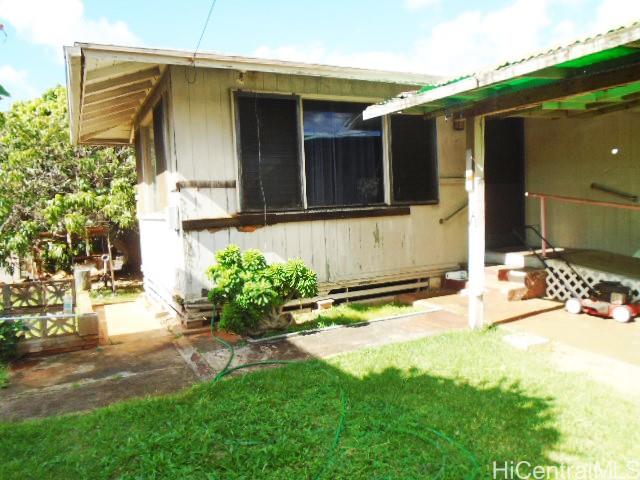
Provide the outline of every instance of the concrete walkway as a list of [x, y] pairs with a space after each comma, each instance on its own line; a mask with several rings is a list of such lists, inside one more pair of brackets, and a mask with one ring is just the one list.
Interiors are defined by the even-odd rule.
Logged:
[[[218, 343], [212, 340], [208, 332], [192, 335], [174, 335], [164, 328], [160, 328], [151, 311], [136, 302], [105, 307], [103, 314], [111, 315], [106, 328], [113, 326], [114, 337], [104, 345], [94, 349], [19, 361], [13, 366], [12, 377], [8, 388], [0, 391], [0, 420], [14, 420], [85, 411], [130, 398], [174, 392], [200, 381], [209, 379], [226, 364], [229, 353]], [[270, 359], [298, 360], [317, 357], [321, 358], [358, 349], [411, 340], [465, 327], [465, 320], [455, 315], [440, 311], [415, 316], [376, 322], [361, 326], [336, 329], [287, 339], [271, 343], [250, 344], [238, 347], [234, 364]], [[136, 332], [132, 325], [139, 325], [143, 332]], [[231, 342], [238, 338], [225, 337]]]
[[[434, 311], [418, 315], [369, 323], [364, 325], [326, 330], [307, 335], [296, 336], [272, 342], [253, 343], [236, 348], [234, 365], [263, 360], [299, 360], [313, 358], [324, 358], [361, 349], [414, 340], [450, 331], [467, 328], [465, 318], [443, 311]], [[209, 369], [208, 373], [209, 377], [224, 367], [229, 355], [228, 351], [218, 343], [212, 340], [209, 332], [191, 337], [189, 342], [200, 355]], [[201, 372], [203, 363], [199, 363]]]

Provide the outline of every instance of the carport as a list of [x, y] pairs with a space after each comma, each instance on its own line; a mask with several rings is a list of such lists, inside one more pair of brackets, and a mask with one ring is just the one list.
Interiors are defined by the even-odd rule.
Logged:
[[[603, 279], [620, 279], [631, 287], [636, 300], [640, 283], [640, 259], [633, 257], [640, 249], [640, 222], [637, 186], [640, 182], [640, 168], [637, 161], [640, 148], [640, 22], [504, 64], [492, 69], [467, 75], [401, 95], [367, 109], [363, 117], [369, 118], [401, 112], [421, 113], [427, 117], [443, 116], [459, 129], [462, 124], [466, 130], [466, 188], [468, 192], [468, 268], [469, 272], [468, 307], [470, 328], [479, 328], [484, 324], [485, 257], [487, 241], [494, 242], [514, 227], [535, 224], [544, 237], [582, 259], [578, 261], [594, 282]], [[548, 255], [548, 243], [530, 235], [527, 242], [538, 241], [541, 255]], [[494, 190], [487, 174], [492, 171], [506, 178], [494, 182], [502, 187]], [[521, 162], [521, 168], [514, 168], [514, 162]]]

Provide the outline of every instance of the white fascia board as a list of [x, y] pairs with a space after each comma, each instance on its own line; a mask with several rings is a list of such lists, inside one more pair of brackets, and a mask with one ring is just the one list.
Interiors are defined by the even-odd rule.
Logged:
[[305, 76], [326, 77], [330, 78], [369, 81], [408, 85], [426, 85], [440, 82], [444, 78], [437, 76], [414, 73], [408, 73], [326, 65], [294, 62], [248, 57], [223, 55], [211, 53], [198, 53], [194, 56], [191, 52], [171, 50], [101, 45], [85, 43], [76, 43], [87, 57], [102, 58], [106, 60], [189, 66], [208, 68], [229, 69], [241, 71], [252, 71]]

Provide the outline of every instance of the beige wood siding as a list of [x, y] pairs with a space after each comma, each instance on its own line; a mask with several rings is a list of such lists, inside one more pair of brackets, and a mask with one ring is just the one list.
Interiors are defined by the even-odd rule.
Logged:
[[[213, 263], [214, 253], [230, 243], [238, 244], [242, 248], [258, 248], [281, 258], [301, 258], [316, 271], [321, 282], [336, 282], [349, 279], [369, 279], [381, 276], [454, 266], [466, 260], [467, 230], [466, 211], [442, 226], [438, 221], [465, 202], [466, 194], [462, 180], [448, 179], [441, 182], [439, 205], [411, 206], [411, 214], [406, 216], [363, 219], [318, 221], [282, 224], [258, 229], [254, 232], [243, 233], [234, 228], [211, 232], [184, 232], [184, 282], [179, 290], [187, 299], [200, 296], [203, 288], [209, 288], [204, 271]], [[391, 97], [408, 87], [378, 83], [270, 74], [246, 73], [241, 76], [240, 72], [172, 67], [170, 72], [176, 168], [175, 180], [237, 180], [236, 150], [232, 101], [235, 89], [316, 96], [355, 101], [372, 102]], [[236, 188], [183, 188], [179, 195], [181, 219], [225, 217], [238, 212]], [[439, 143], [439, 165], [441, 177], [461, 177], [464, 173], [465, 133], [454, 131], [452, 125], [441, 118], [437, 123]]]
[[[634, 194], [640, 194], [640, 114], [628, 112], [618, 112], [585, 119], [563, 119], [559, 120], [527, 119], [525, 125], [526, 186], [528, 191], [618, 202], [625, 202], [620, 198], [591, 189], [590, 185], [595, 182]], [[547, 214], [548, 236], [551, 242], [563, 247], [588, 248], [599, 249], [632, 256], [640, 249], [640, 213], [609, 208], [559, 203], [555, 201], [548, 201]], [[528, 224], [539, 224], [539, 201], [528, 198], [526, 209]], [[617, 156], [610, 153], [613, 148], [619, 148]]]

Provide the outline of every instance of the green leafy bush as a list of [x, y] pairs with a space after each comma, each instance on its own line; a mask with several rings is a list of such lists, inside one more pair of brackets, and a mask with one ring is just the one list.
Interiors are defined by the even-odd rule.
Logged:
[[17, 321], [1, 320], [0, 318], [0, 361], [7, 361], [15, 357], [18, 342], [23, 335], [27, 328], [22, 321], [18, 320]]
[[311, 297], [317, 294], [317, 276], [300, 260], [290, 260], [285, 263], [268, 264], [263, 254], [258, 250], [248, 250], [242, 253], [237, 245], [230, 245], [224, 249], [216, 252], [216, 264], [208, 270], [208, 276], [215, 285], [209, 292], [209, 299], [217, 306], [222, 307], [220, 318], [220, 328], [241, 333], [257, 329], [262, 321], [269, 320], [275, 323], [282, 317], [282, 306], [291, 299]]

